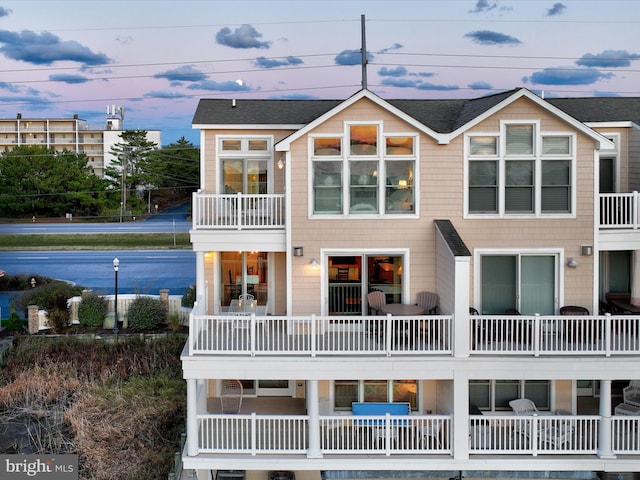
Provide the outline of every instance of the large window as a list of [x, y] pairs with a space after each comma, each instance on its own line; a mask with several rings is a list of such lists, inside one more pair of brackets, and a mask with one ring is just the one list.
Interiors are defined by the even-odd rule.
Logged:
[[269, 185], [268, 178], [269, 171], [268, 167], [272, 158], [272, 137], [259, 138], [231, 137], [219, 137], [218, 152], [221, 159], [221, 192], [229, 194], [235, 193], [258, 194], [267, 194]]
[[550, 410], [551, 406], [551, 391], [550, 382], [546, 380], [470, 380], [469, 385], [469, 403], [485, 411], [501, 411], [510, 410], [509, 401], [520, 398], [527, 398], [533, 401], [539, 410]]
[[572, 193], [574, 156], [573, 155], [573, 137], [565, 134], [540, 134], [537, 124], [503, 124], [502, 141], [505, 145], [501, 152], [500, 146], [501, 136], [481, 135], [468, 137], [468, 210], [469, 214], [496, 215], [535, 215], [568, 214], [572, 213]]
[[334, 384], [335, 410], [351, 410], [352, 406], [352, 402], [406, 402], [410, 404], [412, 410], [417, 410], [417, 380], [395, 380], [391, 381], [381, 380], [336, 380]]
[[416, 158], [416, 137], [411, 135], [382, 134], [382, 124], [347, 124], [343, 135], [335, 135], [312, 137], [310, 143], [312, 167], [312, 215], [348, 215], [413, 214], [415, 209], [415, 190], [414, 185]]

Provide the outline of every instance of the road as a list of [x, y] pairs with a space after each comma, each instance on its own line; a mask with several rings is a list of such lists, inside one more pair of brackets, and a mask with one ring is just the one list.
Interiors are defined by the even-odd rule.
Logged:
[[168, 288], [171, 294], [182, 294], [195, 280], [195, 252], [188, 250], [144, 250], [140, 251], [125, 250], [123, 251], [12, 251], [0, 252], [0, 264], [7, 275], [25, 273], [31, 275], [36, 274], [68, 281], [92, 289], [97, 293], [112, 294], [114, 290], [115, 276], [112, 263], [116, 255], [120, 261], [118, 277], [119, 293], [144, 293], [157, 294], [159, 289]]

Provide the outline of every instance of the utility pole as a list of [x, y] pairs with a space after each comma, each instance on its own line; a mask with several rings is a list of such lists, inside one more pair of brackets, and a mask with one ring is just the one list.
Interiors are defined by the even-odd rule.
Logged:
[[361, 33], [362, 37], [361, 42], [362, 46], [361, 47], [361, 55], [362, 77], [362, 88], [367, 90], [367, 72], [366, 68], [367, 62], [366, 39], [365, 24], [365, 15], [361, 15]]

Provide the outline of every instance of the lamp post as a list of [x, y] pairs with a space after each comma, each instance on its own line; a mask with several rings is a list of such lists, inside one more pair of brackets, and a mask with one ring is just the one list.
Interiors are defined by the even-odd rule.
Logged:
[[114, 311], [114, 326], [113, 333], [116, 334], [118, 333], [118, 281], [119, 259], [115, 256], [113, 260], [113, 265], [115, 277], [115, 288]]

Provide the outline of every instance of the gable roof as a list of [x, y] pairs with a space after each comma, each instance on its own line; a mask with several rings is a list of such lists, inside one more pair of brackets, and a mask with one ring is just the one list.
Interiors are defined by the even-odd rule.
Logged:
[[299, 130], [280, 143], [287, 144], [330, 116], [346, 108], [360, 99], [365, 97], [402, 118], [419, 129], [444, 143], [489, 116], [495, 111], [522, 97], [526, 97], [562, 118], [598, 141], [607, 141], [587, 126], [586, 122], [633, 122], [640, 125], [640, 97], [592, 97], [543, 99], [523, 87], [474, 99], [403, 99], [385, 100], [365, 89], [361, 90], [346, 100], [291, 100], [263, 99], [253, 100], [201, 99], [199, 103], [192, 122], [193, 128], [287, 128]]

